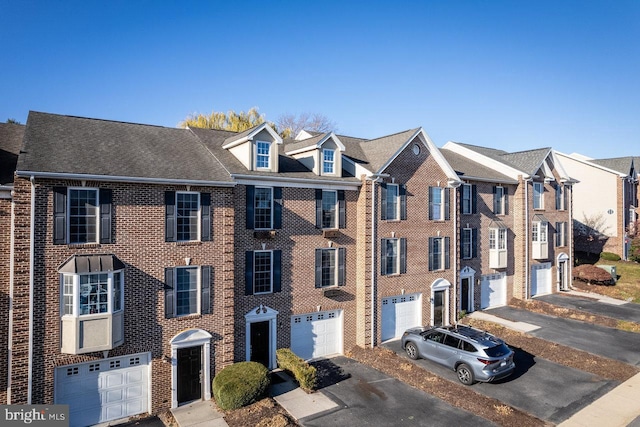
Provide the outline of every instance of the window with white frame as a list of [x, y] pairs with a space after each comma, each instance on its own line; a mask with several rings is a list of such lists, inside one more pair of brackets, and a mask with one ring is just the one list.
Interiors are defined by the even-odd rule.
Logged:
[[69, 190], [69, 243], [96, 243], [98, 236], [98, 189], [77, 189], [73, 188]]
[[437, 221], [444, 220], [448, 219], [447, 205], [448, 200], [447, 199], [448, 193], [446, 188], [434, 187], [430, 187], [429, 198], [429, 219]]
[[533, 182], [533, 209], [544, 209], [544, 183], [538, 182]]
[[63, 274], [62, 280], [63, 284], [62, 296], [63, 294], [62, 309], [63, 315], [76, 317], [86, 315], [112, 313], [122, 311], [124, 304], [124, 276], [122, 271], [116, 271], [114, 272], [104, 272], [85, 274]]
[[200, 207], [200, 193], [192, 192], [176, 192], [176, 221], [177, 241], [195, 241], [199, 239]]
[[335, 149], [323, 149], [323, 174], [335, 174]]
[[256, 169], [270, 169], [270, 153], [271, 143], [266, 141], [256, 141]]
[[261, 294], [270, 293], [274, 290], [272, 286], [273, 280], [273, 271], [272, 266], [273, 262], [272, 251], [254, 251], [253, 254], [254, 257], [253, 262], [253, 275], [254, 285], [253, 294]]
[[476, 229], [468, 228], [463, 228], [461, 234], [461, 255], [463, 259], [470, 259], [474, 257], [476, 244], [475, 239]]
[[564, 185], [559, 183], [556, 186], [555, 200], [556, 202], [556, 210], [566, 210], [566, 190]]
[[447, 269], [449, 268], [449, 237], [429, 237], [429, 271], [435, 271]]
[[254, 228], [258, 230], [263, 229], [273, 229], [273, 188], [269, 187], [255, 187], [254, 198]]
[[177, 316], [182, 316], [199, 313], [198, 307], [199, 285], [198, 287], [199, 279], [199, 268], [194, 266], [187, 267], [176, 267], [175, 294], [176, 307], [175, 312]]
[[185, 266], [165, 268], [165, 315], [168, 318], [195, 315], [211, 314], [211, 292], [212, 270], [212, 266], [196, 266], [190, 265]]
[[322, 229], [333, 229], [338, 228], [337, 216], [338, 204], [338, 198], [337, 191], [328, 190], [330, 191], [322, 190]]
[[501, 186], [495, 186], [493, 191], [494, 199], [494, 214], [499, 215], [506, 215], [506, 189]]
[[381, 244], [381, 275], [390, 275], [406, 273], [406, 238], [391, 238], [387, 239], [382, 239]]
[[534, 221], [532, 229], [532, 242], [545, 243], [547, 242], [547, 223], [543, 221]]
[[341, 286], [345, 285], [345, 248], [320, 248], [316, 250], [316, 269], [315, 286], [318, 288], [324, 287]]
[[566, 246], [567, 242], [567, 222], [556, 222], [555, 226], [555, 247], [562, 247]]
[[473, 190], [473, 186], [470, 184], [463, 184], [461, 188], [462, 197], [461, 198], [461, 204], [462, 214], [470, 214], [474, 213], [473, 204], [474, 206], [473, 198], [474, 194]]
[[399, 196], [400, 198], [399, 189], [399, 185], [395, 184], [386, 184], [386, 220], [396, 220], [400, 219], [400, 209]]
[[490, 268], [506, 268], [508, 260], [507, 245], [507, 227], [500, 225], [489, 228], [489, 260]]
[[540, 218], [534, 218], [532, 225], [532, 257], [535, 259], [548, 259], [548, 222]]

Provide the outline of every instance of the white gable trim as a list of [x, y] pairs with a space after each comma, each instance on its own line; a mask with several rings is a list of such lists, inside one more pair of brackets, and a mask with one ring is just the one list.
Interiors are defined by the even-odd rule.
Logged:
[[344, 152], [345, 150], [345, 146], [333, 132], [327, 134], [315, 144], [309, 146], [286, 152], [287, 155], [293, 155], [321, 148], [324, 143], [330, 139], [332, 139], [338, 147], [339, 151]]
[[238, 139], [232, 140], [228, 143], [222, 146], [222, 148], [227, 149], [234, 147], [248, 141], [252, 141], [255, 136], [263, 130], [267, 130], [273, 138], [276, 144], [282, 144], [283, 142], [282, 138], [280, 137], [266, 121], [260, 125], [256, 126], [250, 133]]
[[623, 178], [629, 175], [611, 169], [597, 164], [593, 163], [585, 158], [585, 156], [575, 153], [571, 155], [556, 151], [554, 151], [554, 156], [566, 157], [567, 158], [584, 164], [616, 175]]

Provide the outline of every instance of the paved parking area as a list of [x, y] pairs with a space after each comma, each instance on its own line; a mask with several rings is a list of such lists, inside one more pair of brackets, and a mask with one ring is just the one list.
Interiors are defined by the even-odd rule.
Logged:
[[[556, 424], [562, 422], [612, 389], [620, 383], [604, 379], [582, 371], [564, 366], [533, 356], [526, 352], [515, 348], [515, 356], [516, 370], [512, 376], [495, 383], [478, 383], [472, 386], [475, 391], [503, 402], [509, 405], [531, 414], [543, 420]], [[426, 370], [451, 381], [458, 382], [455, 372], [429, 360], [418, 359], [414, 362]], [[383, 344], [409, 361], [398, 340]]]
[[572, 309], [580, 310], [594, 314], [611, 317], [617, 319], [640, 323], [640, 304], [632, 303], [626, 303], [618, 305], [604, 303], [596, 299], [592, 298], [577, 296], [563, 292], [535, 297], [535, 299], [547, 302], [556, 305]]
[[336, 373], [338, 381], [331, 381], [320, 390], [340, 405], [337, 409], [321, 414], [307, 417], [298, 421], [304, 426], [311, 427], [315, 426], [322, 427], [335, 425], [346, 426], [395, 426], [400, 425], [423, 426], [450, 426], [455, 425], [474, 426], [492, 426], [496, 425], [487, 420], [452, 406], [433, 396], [413, 388], [372, 368], [345, 357], [335, 357], [322, 362], [331, 364], [330, 369]]
[[528, 333], [533, 336], [609, 358], [640, 367], [640, 334], [615, 329], [575, 320], [544, 315], [508, 306], [504, 306], [484, 311], [485, 312], [508, 320], [525, 322], [540, 326], [535, 330]]

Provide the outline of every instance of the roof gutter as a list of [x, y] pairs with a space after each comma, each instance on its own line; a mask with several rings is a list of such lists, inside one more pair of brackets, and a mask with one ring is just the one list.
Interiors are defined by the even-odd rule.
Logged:
[[327, 188], [327, 186], [334, 186], [343, 187], [346, 189], [354, 190], [361, 187], [362, 183], [358, 181], [319, 180], [318, 179], [278, 177], [272, 176], [246, 175], [242, 174], [231, 174], [231, 178], [237, 181], [236, 184], [250, 185], [259, 182], [263, 183], [267, 182], [282, 183], [286, 183], [293, 187], [303, 187], [308, 188], [310, 187]]
[[167, 184], [207, 186], [229, 187], [233, 187], [237, 185], [235, 182], [221, 181], [186, 180], [182, 179], [160, 178], [145, 178], [139, 177], [117, 176], [101, 175], [48, 172], [16, 171], [16, 175], [22, 177], [57, 179], [83, 180], [90, 181], [121, 182], [136, 183], [159, 184]]

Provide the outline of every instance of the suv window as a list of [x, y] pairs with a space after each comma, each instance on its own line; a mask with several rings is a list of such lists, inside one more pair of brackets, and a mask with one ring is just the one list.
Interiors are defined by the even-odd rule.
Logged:
[[451, 347], [458, 348], [460, 340], [459, 339], [455, 337], [450, 335], [446, 335], [444, 340], [444, 344]]
[[504, 344], [500, 344], [490, 348], [485, 348], [485, 353], [490, 357], [500, 357], [505, 355], [509, 353], [510, 352], [509, 348], [505, 345]]
[[440, 343], [442, 343], [445, 334], [441, 332], [436, 332], [438, 331], [430, 333], [426, 338], [428, 339], [428, 340]]
[[475, 346], [467, 341], [461, 340], [461, 344], [460, 348], [465, 351], [470, 352], [477, 352], [477, 350]]

